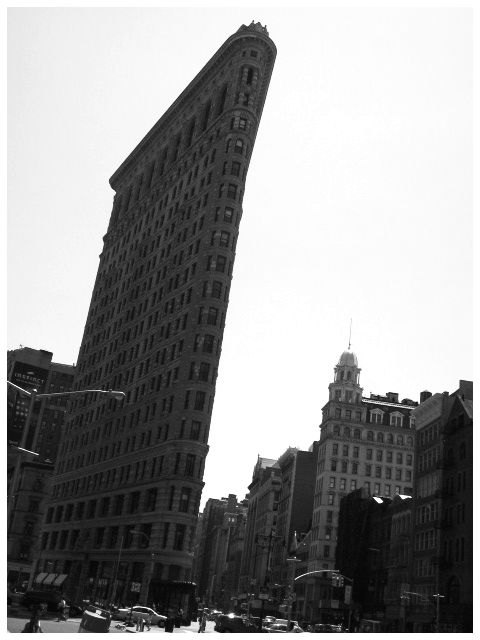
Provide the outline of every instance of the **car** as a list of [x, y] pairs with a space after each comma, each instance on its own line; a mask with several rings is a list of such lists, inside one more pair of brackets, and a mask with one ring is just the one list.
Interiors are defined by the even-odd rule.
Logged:
[[136, 622], [137, 619], [142, 618], [146, 620], [150, 614], [152, 624], [156, 624], [160, 627], [164, 626], [167, 616], [160, 614], [151, 608], [138, 605], [130, 608], [119, 608], [114, 614], [116, 619], [126, 621], [130, 620], [130, 613], [132, 622]]
[[314, 625], [313, 630], [314, 633], [337, 632], [342, 632], [341, 626], [340, 625], [336, 625], [323, 623], [318, 623]]
[[[277, 622], [267, 627], [266, 631], [270, 633], [287, 633], [288, 626], [288, 622], [282, 623]], [[291, 624], [292, 624], [291, 628], [289, 632], [292, 633], [304, 633], [300, 626], [292, 621]]]
[[21, 605], [29, 609], [45, 604], [48, 611], [57, 612], [59, 603], [62, 599], [62, 595], [59, 593], [54, 591], [32, 590], [27, 590], [23, 596], [20, 602]]
[[226, 615], [224, 614], [218, 615], [215, 625], [214, 630], [220, 633], [245, 633], [258, 632], [258, 628], [253, 624], [244, 618], [231, 613]]

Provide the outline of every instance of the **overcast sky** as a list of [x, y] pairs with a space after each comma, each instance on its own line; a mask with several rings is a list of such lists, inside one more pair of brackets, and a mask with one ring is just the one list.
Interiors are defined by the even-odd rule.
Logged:
[[113, 197], [108, 178], [220, 46], [242, 24], [254, 20], [266, 24], [278, 54], [249, 170], [209, 442], [203, 499], [235, 493], [243, 499], [258, 455], [277, 458], [289, 445], [307, 449], [316, 438], [335, 363], [348, 345], [350, 321], [353, 317], [352, 349], [358, 356], [364, 395], [392, 391], [417, 401], [422, 390], [454, 392], [460, 378], [472, 380], [472, 14], [470, 9], [250, 8], [57, 9], [10, 9], [8, 16], [8, 349], [21, 345], [53, 351], [55, 362], [76, 363]]

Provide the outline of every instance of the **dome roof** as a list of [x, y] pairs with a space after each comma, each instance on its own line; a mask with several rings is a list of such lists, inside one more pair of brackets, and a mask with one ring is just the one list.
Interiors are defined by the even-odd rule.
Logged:
[[358, 369], [358, 361], [356, 356], [353, 352], [349, 351], [344, 351], [341, 355], [338, 364], [338, 366], [346, 366], [357, 367]]

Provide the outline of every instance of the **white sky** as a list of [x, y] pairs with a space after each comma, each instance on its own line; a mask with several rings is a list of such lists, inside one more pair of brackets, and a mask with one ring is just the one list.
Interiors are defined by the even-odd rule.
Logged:
[[266, 25], [279, 50], [248, 176], [209, 443], [203, 500], [234, 493], [245, 496], [257, 455], [276, 458], [289, 446], [307, 448], [316, 438], [335, 363], [348, 344], [349, 323], [353, 317], [352, 348], [358, 355], [364, 394], [393, 391], [417, 401], [421, 390], [454, 391], [460, 378], [472, 380], [472, 13], [470, 9], [316, 8], [200, 8], [13, 9], [8, 13], [8, 349], [21, 345], [53, 351], [55, 362], [76, 362], [113, 197], [108, 178], [230, 34], [253, 19]]

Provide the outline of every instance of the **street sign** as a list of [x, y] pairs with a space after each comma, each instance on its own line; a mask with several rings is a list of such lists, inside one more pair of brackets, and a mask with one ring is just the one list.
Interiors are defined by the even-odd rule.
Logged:
[[349, 605], [351, 601], [352, 586], [351, 585], [347, 585], [346, 587], [345, 585], [344, 598], [344, 603], [347, 605]]

